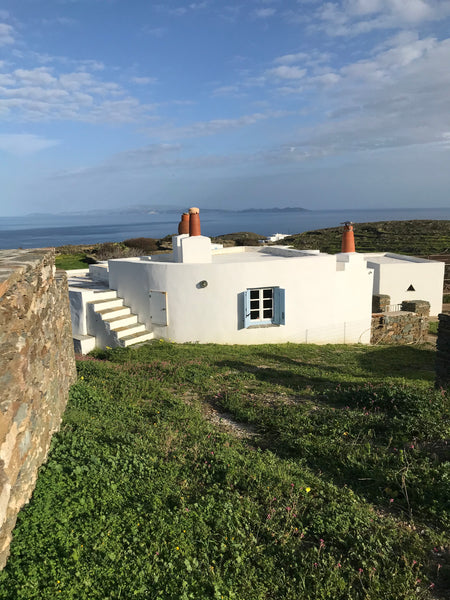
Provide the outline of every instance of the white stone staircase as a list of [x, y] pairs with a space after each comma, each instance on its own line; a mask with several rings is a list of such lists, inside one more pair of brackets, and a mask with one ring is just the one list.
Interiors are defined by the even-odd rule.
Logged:
[[[153, 332], [147, 330], [144, 324], [139, 322], [138, 316], [132, 313], [130, 307], [124, 305], [124, 299], [120, 298], [115, 290], [109, 289], [104, 283], [92, 280], [86, 272], [71, 276], [69, 271], [69, 295], [71, 299], [71, 310], [84, 315], [84, 321], [75, 325], [72, 317], [75, 350], [82, 353], [87, 353], [95, 347], [103, 348], [110, 347], [126, 347], [151, 340], [154, 336]], [[78, 310], [80, 306], [84, 307], [82, 311]], [[75, 333], [75, 329], [81, 330]]]
[[132, 313], [130, 308], [124, 305], [124, 300], [118, 296], [116, 291], [112, 290], [107, 290], [104, 292], [99, 293], [95, 300], [88, 303], [93, 311], [98, 315], [105, 326], [106, 331], [110, 334], [112, 344], [108, 344], [112, 347], [117, 346], [126, 347], [135, 344], [147, 341], [153, 338], [153, 333], [146, 330], [145, 325], [138, 322], [138, 316]]

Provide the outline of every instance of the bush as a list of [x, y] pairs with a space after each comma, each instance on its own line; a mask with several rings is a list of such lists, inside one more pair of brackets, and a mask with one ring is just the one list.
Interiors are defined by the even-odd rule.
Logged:
[[137, 248], [129, 248], [122, 243], [108, 242], [99, 245], [95, 252], [95, 258], [98, 260], [104, 260], [120, 258], [126, 258], [136, 256], [140, 256], [146, 254], [141, 249]]
[[147, 253], [153, 252], [158, 250], [159, 248], [158, 244], [158, 240], [153, 238], [149, 238], [139, 237], [140, 238], [135, 238], [124, 240], [123, 244], [129, 248], [142, 250]]

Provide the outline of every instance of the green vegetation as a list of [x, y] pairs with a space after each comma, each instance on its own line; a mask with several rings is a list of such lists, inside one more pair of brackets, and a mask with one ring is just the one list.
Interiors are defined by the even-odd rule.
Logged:
[[119, 258], [126, 258], [157, 253], [163, 253], [171, 250], [171, 238], [169, 236], [158, 240], [151, 238], [135, 238], [126, 240], [123, 242], [106, 242], [97, 244], [85, 245], [67, 245], [56, 248], [56, 256], [55, 263], [57, 268], [68, 270], [87, 268], [89, 264], [105, 260]]
[[438, 331], [438, 321], [432, 321], [434, 322], [429, 322], [428, 326], [428, 330], [430, 334], [437, 335]]
[[[409, 600], [435, 597], [450, 587], [448, 545], [450, 474], [446, 442], [450, 431], [448, 395], [433, 389], [434, 353], [429, 347], [391, 347], [279, 345], [242, 347], [207, 345], [179, 345], [157, 342], [136, 348], [101, 351], [78, 362], [79, 380], [73, 387], [60, 432], [54, 437], [48, 463], [42, 468], [31, 503], [20, 512], [9, 561], [0, 578], [0, 598], [7, 600], [105, 598], [284, 600]], [[230, 412], [236, 420], [253, 424], [259, 435], [246, 440], [207, 418], [216, 410]]]
[[81, 252], [74, 253], [64, 253], [58, 254], [55, 258], [55, 264], [56, 268], [61, 269], [67, 270], [80, 269], [84, 269], [88, 268], [89, 264], [95, 261], [89, 259], [85, 253]]
[[[436, 255], [450, 251], [450, 221], [438, 220], [414, 220], [410, 221], [390, 221], [354, 224], [356, 250], [360, 252], [381, 252], [385, 251], [423, 256]], [[342, 226], [306, 232], [286, 238], [280, 243], [291, 245], [299, 249], [305, 249], [312, 248], [319, 249], [323, 252], [333, 253], [340, 252], [341, 248]]]

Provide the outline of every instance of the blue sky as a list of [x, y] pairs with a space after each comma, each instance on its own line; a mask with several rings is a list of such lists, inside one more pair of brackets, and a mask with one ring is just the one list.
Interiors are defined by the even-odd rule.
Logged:
[[194, 2], [135, 0], [0, 0], [0, 216], [42, 212], [62, 212], [141, 205], [219, 207], [223, 208], [303, 206], [310, 209], [449, 206], [450, 200], [450, 0], [249, 0], [243, 2], [208, 0]]

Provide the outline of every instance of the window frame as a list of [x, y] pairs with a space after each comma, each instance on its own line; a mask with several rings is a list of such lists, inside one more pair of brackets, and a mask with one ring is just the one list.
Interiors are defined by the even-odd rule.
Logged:
[[[244, 293], [244, 328], [268, 327], [275, 326], [285, 325], [285, 290], [277, 286], [263, 286], [248, 288]], [[269, 300], [269, 298], [264, 296], [264, 292], [271, 289], [271, 309], [267, 305], [264, 307], [264, 300]], [[260, 319], [251, 319], [252, 312], [255, 313], [258, 309], [260, 317]], [[270, 310], [273, 316], [264, 318], [264, 310]], [[252, 297], [252, 291], [254, 296], [255, 292], [258, 292], [259, 298]], [[252, 303], [258, 302], [259, 306], [252, 305]]]

